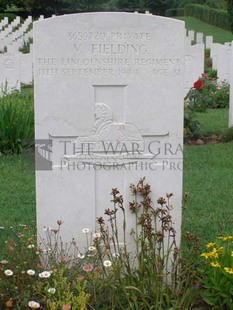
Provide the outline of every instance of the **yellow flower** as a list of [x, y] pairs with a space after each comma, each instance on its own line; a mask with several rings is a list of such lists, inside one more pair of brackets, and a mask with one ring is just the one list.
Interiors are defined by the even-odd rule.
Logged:
[[218, 252], [219, 251], [215, 248], [213, 248], [211, 252], [208, 253], [209, 258], [218, 258], [219, 257]]
[[220, 237], [217, 239], [224, 241], [226, 241], [233, 240], [233, 236], [226, 236], [224, 237]]
[[220, 267], [220, 264], [217, 262], [212, 262], [209, 264], [213, 267], [218, 268]]
[[225, 266], [224, 271], [230, 274], [233, 274], [233, 268], [227, 267], [226, 268]]
[[233, 251], [231, 251], [231, 255], [233, 258]]
[[204, 257], [206, 259], [210, 258], [209, 257], [208, 253], [203, 253], [202, 252], [201, 257]]
[[209, 248], [216, 246], [215, 245], [215, 243], [211, 242], [207, 244], [206, 247]]

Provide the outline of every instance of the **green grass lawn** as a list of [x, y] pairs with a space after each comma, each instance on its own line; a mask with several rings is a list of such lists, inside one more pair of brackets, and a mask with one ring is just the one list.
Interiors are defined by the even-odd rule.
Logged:
[[209, 24], [207, 24], [196, 18], [187, 16], [183, 16], [179, 17], [176, 17], [177, 19], [185, 21], [185, 23], [186, 29], [190, 30], [194, 30], [196, 32], [202, 32], [204, 35], [204, 37], [208, 35], [212, 35], [214, 39], [214, 43], [220, 43], [231, 42], [233, 39], [233, 34], [229, 31], [223, 29]]
[[29, 85], [25, 86], [24, 85], [21, 89], [21, 95], [22, 97], [27, 96], [33, 96], [33, 87]]
[[203, 243], [212, 241], [219, 235], [232, 235], [233, 218], [232, 214], [233, 200], [232, 202], [233, 176], [233, 142], [226, 144], [221, 144], [198, 146], [186, 146], [184, 153], [184, 191], [189, 193], [188, 203], [184, 209], [183, 218], [183, 232], [189, 231], [201, 237]]
[[35, 173], [32, 169], [28, 169], [28, 168], [25, 164], [25, 160], [21, 161], [22, 157], [23, 156], [11, 155], [6, 156], [2, 155], [0, 158], [0, 226], [13, 226], [16, 224], [29, 224], [33, 220], [35, 220]]
[[229, 110], [227, 109], [208, 109], [206, 113], [197, 113], [197, 118], [199, 121], [201, 125], [200, 131], [200, 135], [207, 136], [216, 135], [220, 135], [224, 133], [227, 129], [228, 128], [228, 124]]

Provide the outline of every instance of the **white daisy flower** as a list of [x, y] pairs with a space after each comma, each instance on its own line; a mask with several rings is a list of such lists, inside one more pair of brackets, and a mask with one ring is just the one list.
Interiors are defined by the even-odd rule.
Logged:
[[92, 246], [91, 246], [87, 249], [90, 251], [96, 251], [96, 247]]
[[28, 248], [31, 249], [35, 247], [35, 245], [34, 244], [30, 244], [29, 246], [28, 244]]
[[54, 294], [55, 294], [56, 290], [55, 288], [49, 288], [48, 291], [49, 293]]
[[107, 268], [112, 266], [112, 262], [109, 260], [105, 260], [103, 263], [104, 266], [107, 267]]
[[29, 301], [28, 306], [31, 308], [40, 308], [40, 304], [37, 302], [33, 301]]
[[78, 258], [83, 259], [85, 258], [85, 255], [81, 253], [79, 253], [78, 256]]
[[51, 272], [49, 271], [44, 271], [41, 273], [39, 273], [39, 277], [42, 278], [49, 278], [51, 276]]
[[83, 228], [82, 231], [84, 233], [88, 233], [90, 231], [89, 228]]
[[13, 275], [13, 271], [9, 269], [8, 269], [4, 271], [5, 275], [8, 276], [12, 276]]
[[33, 270], [29, 270], [31, 269], [27, 270], [27, 274], [30, 275], [35, 275], [35, 271]]

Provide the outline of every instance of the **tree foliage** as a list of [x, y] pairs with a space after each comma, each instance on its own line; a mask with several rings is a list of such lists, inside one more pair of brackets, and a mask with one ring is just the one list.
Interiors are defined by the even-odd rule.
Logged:
[[7, 4], [7, 0], [0, 0], [0, 10], [4, 10], [6, 8]]
[[46, 11], [52, 11], [56, 14], [60, 13], [62, 10], [67, 9], [75, 12], [76, 11], [92, 11], [97, 10], [97, 11], [104, 7], [104, 4], [106, 7], [106, 0], [45, 0], [9, 0], [11, 1], [5, 0], [0, 0], [0, 9], [4, 9], [14, 7], [21, 8], [25, 11], [32, 13], [33, 11], [40, 10], [45, 12]]
[[150, 12], [154, 14], [163, 15], [166, 9], [168, 9], [171, 5], [172, 1], [170, 0], [161, 0], [157, 1], [151, 0], [145, 0], [144, 3], [144, 7], [150, 11]]
[[233, 30], [233, 17], [232, 13], [233, 9], [233, 0], [45, 0], [0, 0], [0, 11], [12, 7], [21, 8], [28, 13], [33, 14], [33, 12], [40, 11], [44, 12], [48, 11], [57, 14], [64, 12], [66, 10], [73, 12], [104, 11], [138, 11], [143, 12], [147, 10], [154, 14], [160, 15], [164, 15], [165, 10], [172, 8], [183, 7], [187, 4], [203, 4], [215, 8], [226, 9], [226, 1], [227, 3], [229, 13], [232, 30]]
[[230, 28], [233, 34], [233, 0], [227, 0], [227, 7], [229, 19]]
[[152, 0], [114, 0], [115, 4], [114, 6], [116, 10], [135, 11], [135, 10], [140, 11], [149, 11], [154, 14], [162, 14], [164, 13], [166, 9], [168, 9], [173, 1], [174, 0], [156, 0], [158, 1]]

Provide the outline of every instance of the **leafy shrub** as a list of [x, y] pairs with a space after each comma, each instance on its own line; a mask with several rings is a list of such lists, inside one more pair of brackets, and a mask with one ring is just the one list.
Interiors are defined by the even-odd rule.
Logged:
[[206, 73], [212, 70], [212, 59], [210, 57], [210, 49], [205, 49], [205, 53], [204, 64], [204, 72]]
[[28, 38], [30, 39], [26, 41], [24, 39], [23, 44], [23, 45], [19, 50], [20, 52], [25, 54], [30, 52], [30, 44], [34, 43], [33, 42], [33, 39], [32, 38]]
[[78, 273], [73, 269], [64, 268], [64, 264], [57, 265], [53, 270], [49, 269], [43, 269], [40, 259], [40, 254], [37, 248], [34, 227], [30, 227], [20, 223], [16, 234], [14, 234], [11, 228], [1, 227], [1, 234], [5, 233], [7, 237], [5, 241], [5, 245], [1, 247], [0, 254], [0, 309], [11, 308], [17, 310], [43, 307], [48, 310], [61, 310], [67, 303], [67, 309], [81, 310], [85, 310], [89, 296], [85, 292], [85, 281], [81, 282], [77, 279]]
[[230, 89], [230, 85], [227, 83], [220, 83], [222, 84], [218, 86], [216, 91], [214, 95], [214, 100], [212, 105], [208, 107], [213, 108], [227, 108], [229, 105]]
[[184, 8], [184, 15], [187, 16], [192, 16], [197, 18], [201, 20], [206, 23], [222, 28], [228, 30], [230, 30], [227, 11], [209, 8], [209, 7], [197, 4], [186, 4]]
[[200, 254], [205, 260], [205, 264], [204, 268], [200, 270], [202, 275], [201, 280], [202, 287], [201, 294], [205, 302], [216, 309], [232, 309], [233, 291], [233, 267], [232, 263], [233, 251], [233, 236], [228, 236], [224, 237], [219, 237], [217, 241], [206, 244], [207, 252]]
[[217, 77], [217, 70], [210, 68], [206, 74], [208, 78], [213, 79], [215, 79], [216, 81]]
[[212, 8], [216, 9], [227, 10], [227, 7], [226, 0], [207, 0], [205, 4], [206, 5]]
[[224, 134], [222, 135], [221, 140], [223, 142], [229, 142], [233, 141], [233, 127], [229, 127], [231, 128], [228, 128]]
[[205, 112], [207, 108], [207, 107], [211, 105], [214, 99], [213, 98], [217, 88], [216, 83], [212, 81], [214, 80], [208, 78], [204, 73], [201, 78], [200, 78], [195, 82], [193, 87], [191, 88], [186, 96], [186, 100], [188, 100], [188, 108], [193, 111], [198, 112]]
[[171, 9], [167, 9], [165, 12], [165, 16], [168, 17], [183, 16], [184, 16], [184, 9], [182, 8], [173, 8]]
[[233, 1], [231, 0], [227, 0], [227, 6], [228, 16], [230, 28], [230, 29], [233, 34]]
[[16, 14], [10, 13], [0, 13], [0, 21], [6, 17], [8, 17], [9, 21], [10, 22], [11, 22], [18, 16]]
[[14, 92], [10, 94], [4, 93], [0, 100], [0, 153], [15, 153], [19, 154], [24, 147], [28, 147], [33, 144], [34, 132], [34, 123], [33, 104], [33, 100], [31, 95], [22, 97], [18, 91], [14, 91]]
[[200, 123], [198, 120], [195, 112], [187, 109], [184, 114], [184, 138], [187, 139], [198, 138], [200, 134]]
[[217, 78], [210, 77], [211, 75], [215, 75], [215, 71], [213, 69], [208, 75], [204, 74], [195, 82], [193, 87], [189, 91], [185, 99], [187, 103], [188, 108], [193, 111], [198, 112], [206, 112], [206, 108], [224, 108], [228, 107], [229, 103], [229, 84], [225, 83], [217, 84]]

